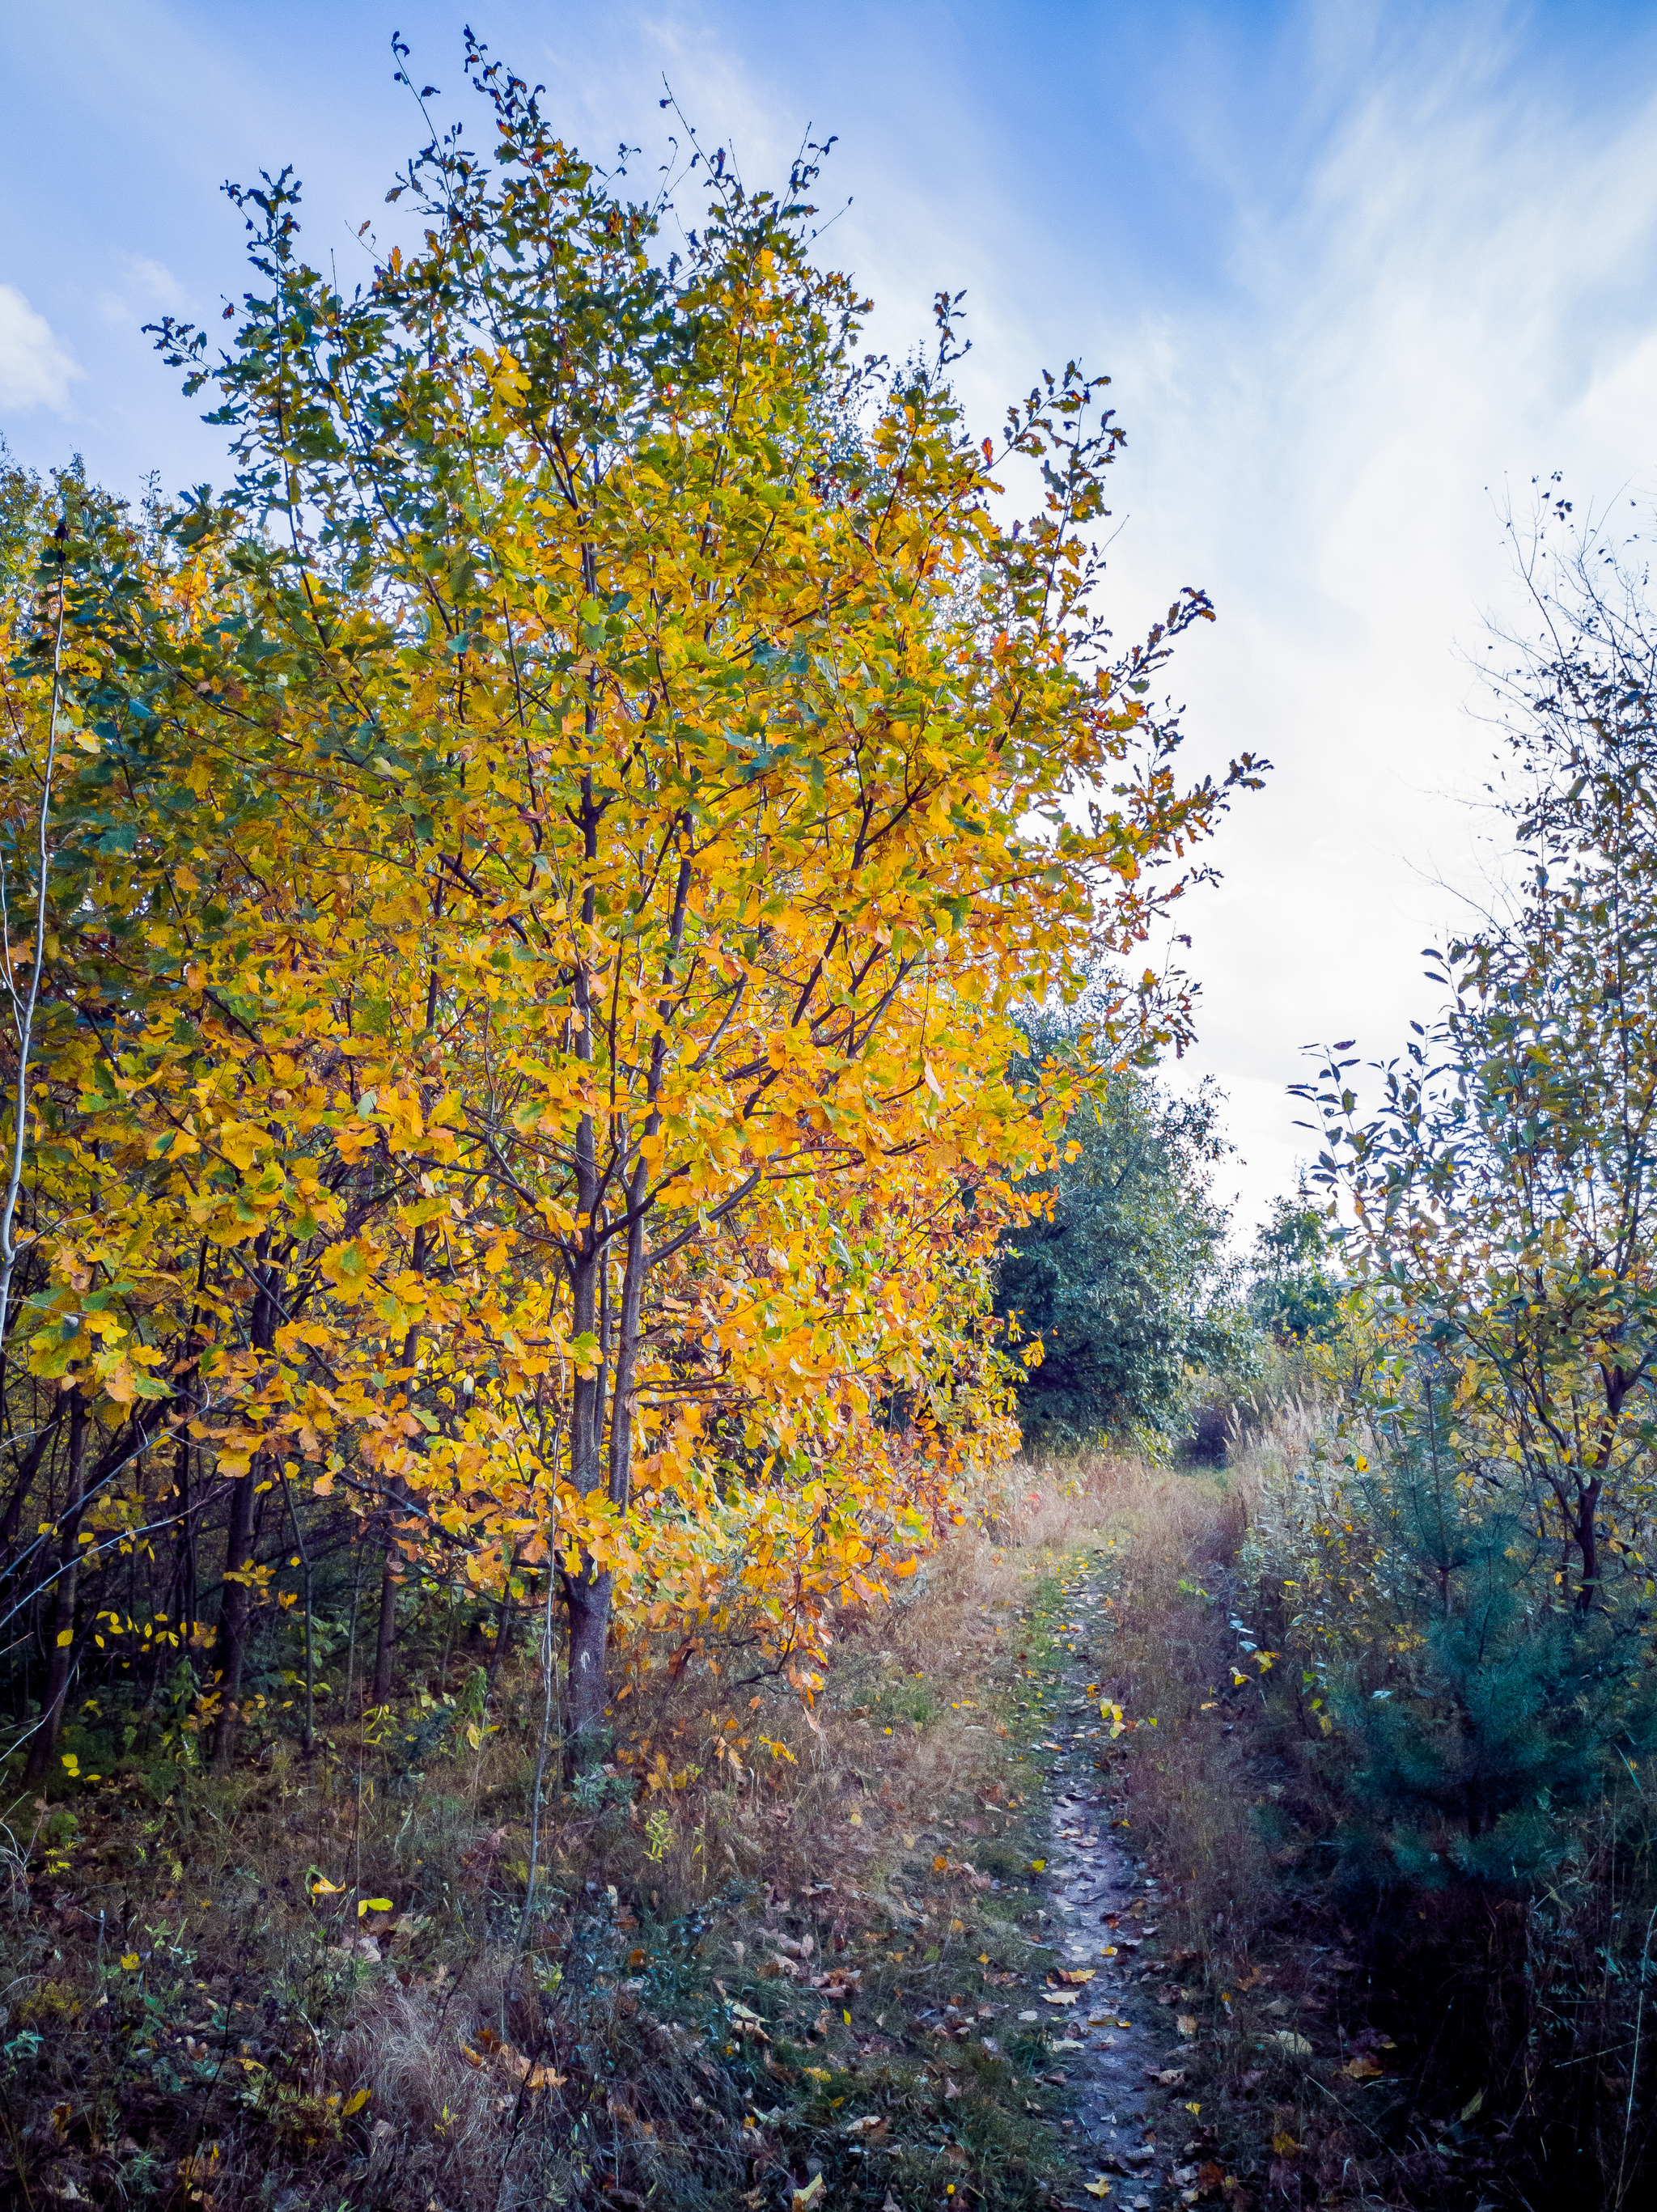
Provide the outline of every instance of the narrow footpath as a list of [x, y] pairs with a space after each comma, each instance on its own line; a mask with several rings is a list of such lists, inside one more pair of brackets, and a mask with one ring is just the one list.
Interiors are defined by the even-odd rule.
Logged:
[[1071, 2130], [1089, 2197], [1141, 2212], [1176, 2200], [1196, 2177], [1181, 2168], [1195, 2118], [1181, 2102], [1185, 2026], [1161, 1959], [1156, 1882], [1118, 1841], [1121, 1816], [1096, 1753], [1111, 1735], [1092, 1684], [1105, 1668], [1098, 1655], [1106, 1626], [1099, 1577], [1091, 1571], [1065, 1586], [1065, 1614], [1053, 1632], [1072, 1656], [1062, 1675], [1067, 1698], [1050, 1739], [1036, 1747], [1050, 1753], [1044, 1793], [1052, 1844], [1045, 1869], [1059, 1961], [1042, 1995], [1042, 2010], [1065, 2016], [1052, 2047], [1076, 2106]]

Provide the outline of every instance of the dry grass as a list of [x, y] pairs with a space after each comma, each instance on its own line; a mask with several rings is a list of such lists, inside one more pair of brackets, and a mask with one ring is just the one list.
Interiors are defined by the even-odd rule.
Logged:
[[1546, 1891], [1529, 1902], [1451, 1887], [1379, 1900], [1364, 1917], [1335, 1890], [1333, 1844], [1346, 1811], [1339, 1765], [1304, 1704], [1293, 1650], [1265, 1668], [1260, 1653], [1287, 1634], [1271, 1594], [1247, 1590], [1235, 1563], [1259, 1479], [1305, 1445], [1306, 1412], [1291, 1407], [1286, 1423], [1252, 1440], [1219, 1483], [1103, 1463], [1046, 1484], [1037, 1518], [1057, 1544], [1085, 1542], [1088, 1512], [1108, 1501], [1120, 1554], [1111, 1587], [1114, 1636], [1096, 1644], [1103, 1687], [1137, 1725], [1119, 1743], [1114, 1782], [1127, 1838], [1160, 1873], [1161, 1917], [1181, 1985], [1165, 1989], [1196, 2022], [1182, 2093], [1200, 2108], [1233, 2212], [1258, 2206], [1623, 2208], [1644, 2201], [1654, 2136], [1649, 2112], [1657, 1887], [1650, 1781], [1632, 1772], [1577, 1829], [1573, 1852]]
[[474, 1749], [462, 1733], [464, 1669], [408, 1702], [377, 1743], [345, 1728], [309, 1766], [284, 1747], [232, 1782], [132, 1764], [42, 1808], [25, 1801], [4, 1938], [4, 2184], [16, 2199], [202, 2209], [436, 2206], [440, 2212], [504, 2212], [528, 2203], [783, 2206], [820, 2171], [837, 2204], [937, 2206], [952, 2186], [1005, 2212], [1047, 2204], [1063, 2165], [1042, 2039], [1012, 2023], [1009, 1985], [1028, 1972], [1042, 1929], [1028, 1869], [1029, 1717], [1011, 1692], [1050, 1656], [1028, 1616], [1030, 1588], [1063, 1546], [1123, 1512], [1126, 1491], [1070, 1480], [1029, 1481], [993, 1532], [963, 1530], [884, 1609], [844, 1621], [826, 1693], [810, 1717], [773, 1680], [745, 1681], [740, 1651], [671, 1669], [634, 1653], [608, 1771], [546, 1805], [534, 1912], [525, 1914], [529, 1792], [542, 1688], [531, 1659], [503, 1678], [489, 1732]]
[[1039, 1530], [1074, 1555], [1096, 1520], [1116, 1534], [1108, 1578], [1112, 1632], [1094, 1645], [1102, 1688], [1129, 1723], [1110, 1764], [1123, 1839], [1158, 1871], [1164, 1960], [1160, 2000], [1193, 2021], [1185, 2088], [1233, 2212], [1259, 2203], [1390, 2204], [1401, 2166], [1375, 2126], [1382, 2109], [1366, 2106], [1365, 2057], [1378, 2041], [1330, 1899], [1317, 1845], [1329, 1826], [1331, 1806], [1286, 1750], [1273, 1680], [1235, 1565], [1262, 1460], [1284, 1446], [1272, 1433], [1248, 1444], [1225, 1476], [1151, 1469], [1131, 1462], [1089, 1462], [1042, 1485]]

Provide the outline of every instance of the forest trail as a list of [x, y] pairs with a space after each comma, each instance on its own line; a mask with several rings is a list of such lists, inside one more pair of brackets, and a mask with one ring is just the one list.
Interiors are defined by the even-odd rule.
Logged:
[[1158, 2003], [1155, 1970], [1159, 1938], [1156, 1878], [1139, 1867], [1115, 1836], [1121, 1810], [1093, 1751], [1109, 1738], [1090, 1668], [1099, 1668], [1092, 1654], [1108, 1634], [1102, 1577], [1092, 1571], [1065, 1586], [1065, 1617], [1053, 1629], [1072, 1654], [1061, 1678], [1069, 1704], [1045, 1747], [1052, 1756], [1044, 1791], [1051, 1846], [1045, 1870], [1061, 1972], [1091, 1978], [1044, 1991], [1044, 2004], [1059, 2012], [1074, 1989], [1073, 2021], [1054, 2039], [1053, 2051], [1064, 2060], [1078, 2166], [1108, 2185], [1108, 2196], [1133, 2212], [1150, 2212], [1186, 2179], [1170, 2172], [1183, 2072], [1177, 2014]]

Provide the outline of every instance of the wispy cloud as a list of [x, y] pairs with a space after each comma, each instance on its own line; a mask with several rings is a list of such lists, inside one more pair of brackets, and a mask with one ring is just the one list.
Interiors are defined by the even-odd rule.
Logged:
[[1648, 83], [1585, 101], [1490, 9], [1383, 47], [1363, 22], [1345, 48], [1320, 47], [1295, 104], [1324, 118], [1320, 137], [1291, 187], [1271, 162], [1232, 176], [1225, 281], [1209, 299], [1147, 307], [1112, 349], [1123, 410], [1135, 435], [1121, 488], [1135, 512], [1115, 566], [1128, 605], [1154, 610], [1171, 581], [1201, 579], [1214, 591], [1222, 620], [1181, 668], [1194, 749], [1213, 760], [1251, 745], [1278, 763], [1268, 794], [1238, 808], [1220, 849], [1227, 882], [1193, 903], [1193, 962], [1205, 988], [1199, 1069], [1217, 1073], [1231, 1092], [1248, 1211], [1287, 1183], [1305, 1144], [1283, 1093], [1304, 1043], [1355, 1034], [1377, 1054], [1399, 1048], [1408, 1018], [1431, 1010], [1418, 948], [1465, 916], [1497, 862], [1477, 804], [1492, 754], [1474, 673], [1484, 607], [1501, 607], [1512, 588], [1497, 514], [1508, 495], [1527, 505], [1530, 477], [1559, 468], [1581, 503], [1657, 489], [1657, 102]]
[[118, 283], [100, 295], [99, 307], [106, 321], [124, 328], [138, 313], [179, 313], [188, 304], [185, 287], [163, 263], [144, 255], [129, 253], [121, 258]]
[[58, 338], [46, 318], [35, 310], [23, 293], [10, 284], [0, 283], [0, 409], [20, 411], [42, 407], [61, 413], [67, 410], [70, 384], [84, 375], [68, 348]]

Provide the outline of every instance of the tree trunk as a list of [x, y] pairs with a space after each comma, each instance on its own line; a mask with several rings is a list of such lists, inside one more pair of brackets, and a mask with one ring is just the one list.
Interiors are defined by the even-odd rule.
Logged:
[[[254, 1522], [264, 1456], [259, 1455], [246, 1474], [234, 1480], [226, 1551], [226, 1576], [216, 1650], [221, 1703], [212, 1751], [212, 1767], [218, 1772], [230, 1766], [240, 1717], [238, 1711], [252, 1607], [250, 1581], [236, 1577], [251, 1577], [254, 1562]], [[255, 1351], [268, 1355], [273, 1344], [278, 1316], [275, 1289], [276, 1272], [269, 1261], [269, 1235], [265, 1231], [256, 1243], [254, 1279], [259, 1286], [252, 1307], [250, 1335]]]
[[589, 1561], [579, 1575], [562, 1575], [569, 1629], [568, 1662], [568, 1730], [566, 1737], [564, 1765], [567, 1780], [598, 1763], [603, 1750], [605, 1715], [605, 1661], [613, 1577], [607, 1572], [597, 1573]]
[[24, 1779], [36, 1784], [46, 1776], [58, 1741], [71, 1671], [79, 1567], [78, 1520], [83, 1496], [86, 1415], [85, 1401], [77, 1389], [71, 1395], [67, 1492], [58, 1553], [58, 1569], [47, 1633], [47, 1673], [40, 1719], [31, 1742]]
[[349, 1723], [355, 1688], [357, 1633], [362, 1559], [362, 1547], [360, 1533], [354, 1549], [352, 1595], [349, 1622], [346, 1676], [342, 1712], [345, 1723]]
[[1599, 1595], [1599, 1573], [1598, 1553], [1596, 1510], [1601, 1485], [1598, 1478], [1581, 1492], [1575, 1533], [1581, 1559], [1581, 1582], [1577, 1598], [1577, 1611], [1585, 1613], [1591, 1610]]
[[388, 1547], [383, 1565], [372, 1697], [372, 1705], [381, 1708], [390, 1703], [395, 1643], [396, 1603], [399, 1581], [394, 1571], [395, 1551]]
[[237, 1705], [240, 1694], [252, 1608], [251, 1585], [244, 1577], [251, 1574], [253, 1563], [253, 1527], [258, 1471], [264, 1462], [256, 1458], [248, 1472], [234, 1481], [226, 1549], [226, 1576], [215, 1656], [221, 1702], [214, 1737], [211, 1764], [215, 1771], [227, 1771], [231, 1763], [239, 1719]]
[[191, 1498], [191, 1443], [186, 1426], [179, 1434], [174, 1495], [178, 1508], [173, 1601], [175, 1624], [186, 1641], [196, 1620], [197, 1602], [197, 1580], [195, 1532]]

